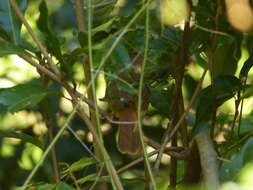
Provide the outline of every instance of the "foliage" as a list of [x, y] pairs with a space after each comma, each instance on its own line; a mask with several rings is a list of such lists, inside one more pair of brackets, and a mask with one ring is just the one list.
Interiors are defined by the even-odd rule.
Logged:
[[[1, 0], [0, 5], [0, 67], [4, 69], [0, 73], [0, 163], [0, 189], [25, 189], [27, 185], [37, 190], [50, 189], [70, 190], [75, 189], [152, 189], [165, 190], [169, 185], [178, 189], [197, 189], [203, 183], [208, 183], [208, 177], [216, 175], [220, 183], [228, 182], [239, 187], [241, 172], [252, 163], [253, 156], [252, 105], [252, 72], [253, 61], [252, 32], [242, 33], [232, 28], [227, 20], [226, 5], [221, 1], [189, 1], [190, 23], [186, 21], [175, 25], [163, 25], [159, 19], [159, 2], [130, 0], [106, 1], [99, 0], [93, 1], [53, 1]], [[123, 112], [128, 116], [126, 120], [135, 122], [139, 115], [138, 134], [145, 141], [139, 143], [147, 148], [148, 152], [144, 151], [137, 155], [124, 155], [117, 148], [119, 139], [118, 128], [129, 125], [120, 120]], [[198, 139], [199, 134], [207, 134], [211, 144], [203, 153], [208, 154], [213, 151], [220, 157], [214, 156], [219, 174], [205, 175], [205, 167], [203, 162]], [[162, 153], [162, 158], [154, 160], [149, 154], [150, 146]], [[18, 73], [31, 73], [37, 73], [35, 78], [24, 77], [20, 79]], [[21, 60], [33, 66], [33, 70], [26, 66]], [[138, 106], [138, 95], [143, 103]], [[149, 157], [148, 162], [141, 162], [145, 157]], [[134, 159], [143, 159], [131, 165]], [[31, 166], [32, 171], [25, 167], [26, 163]], [[36, 150], [44, 151], [42, 157]], [[95, 89], [92, 89], [92, 79], [95, 83]], [[15, 66], [22, 69], [15, 72]], [[27, 144], [33, 148], [28, 151]], [[27, 22], [32, 28], [28, 29]], [[24, 15], [20, 20], [20, 13]], [[114, 89], [108, 90], [112, 85]]]

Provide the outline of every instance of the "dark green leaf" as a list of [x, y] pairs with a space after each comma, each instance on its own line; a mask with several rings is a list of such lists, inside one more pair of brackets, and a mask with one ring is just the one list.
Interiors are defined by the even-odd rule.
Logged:
[[79, 171], [85, 168], [86, 167], [94, 164], [98, 162], [93, 158], [91, 157], [84, 157], [82, 158], [78, 161], [73, 163], [72, 165], [62, 172], [62, 176], [64, 177], [64, 176], [68, 175], [69, 172], [74, 172]]
[[61, 182], [57, 184], [45, 184], [37, 186], [37, 190], [75, 190], [74, 188], [67, 184], [63, 182]]
[[39, 18], [37, 22], [38, 29], [45, 35], [45, 41], [48, 52], [55, 56], [61, 64], [61, 67], [64, 63], [65, 65], [61, 51], [60, 44], [60, 42], [56, 34], [50, 29], [48, 20], [49, 18], [47, 6], [46, 2], [44, 0], [42, 1], [41, 2], [39, 8], [40, 14]]
[[1, 104], [7, 107], [7, 111], [12, 112], [16, 112], [24, 109], [31, 108], [35, 106], [47, 95], [52, 91], [47, 90], [41, 87], [36, 85], [26, 84], [21, 84], [10, 88], [1, 89], [3, 90], [0, 93], [0, 104]]
[[208, 129], [210, 120], [215, 109], [222, 105], [223, 103], [233, 97], [238, 90], [242, 88], [240, 80], [233, 76], [222, 76], [215, 79], [213, 85], [211, 85], [201, 91], [199, 101], [197, 105], [195, 127], [193, 133], [195, 134], [204, 131]]
[[221, 179], [223, 182], [228, 181], [234, 180], [237, 176], [239, 173], [239, 172], [243, 166], [242, 162], [242, 158], [241, 154], [239, 154], [233, 158], [231, 162], [225, 162], [223, 166], [221, 167], [220, 171], [220, 175]]
[[158, 111], [166, 116], [168, 116], [168, 115], [170, 112], [171, 101], [173, 93], [173, 86], [166, 88], [151, 88], [150, 97], [150, 101], [152, 106], [158, 110]]
[[248, 75], [248, 73], [252, 67], [253, 65], [253, 57], [251, 54], [250, 56], [245, 62], [240, 72], [240, 78], [246, 79]]
[[54, 188], [51, 190], [76, 190], [74, 188], [67, 184], [63, 182], [59, 182], [61, 183], [56, 184]]
[[86, 47], [87, 49], [88, 43], [88, 37], [87, 33], [81, 32], [79, 32], [78, 35], [78, 40], [81, 46], [82, 47]]
[[253, 137], [247, 140], [247, 141], [244, 145], [239, 153], [233, 158], [231, 162], [229, 162], [225, 163], [221, 169], [221, 176], [223, 181], [232, 180], [236, 178], [239, 172], [242, 168], [244, 166], [248, 163], [253, 161]]
[[22, 140], [26, 142], [28, 142], [42, 149], [43, 149], [43, 145], [42, 144], [38, 139], [38, 138], [33, 137], [29, 135], [22, 133], [15, 132], [9, 131], [1, 131], [0, 129], [0, 135], [1, 137], [16, 138]]
[[219, 76], [226, 75], [233, 75], [235, 72], [237, 68], [237, 62], [239, 61], [240, 55], [240, 44], [238, 45], [236, 41], [234, 39], [227, 37], [225, 41], [224, 37], [219, 40], [218, 48], [217, 46], [214, 56], [213, 65], [213, 77], [215, 78]]
[[251, 137], [244, 145], [241, 150], [243, 165], [247, 164], [248, 163], [253, 161], [253, 137]]
[[[0, 32], [3, 31], [5, 32], [3, 33], [1, 33], [0, 36], [4, 37], [4, 39], [6, 39], [6, 35], [8, 35], [8, 37], [15, 45], [19, 44], [20, 40], [21, 23], [19, 19], [14, 12], [10, 5], [8, 0], [1, 0], [0, 3]], [[22, 12], [23, 12], [26, 10], [27, 6], [27, 0], [16, 0], [16, 2], [19, 6]]]

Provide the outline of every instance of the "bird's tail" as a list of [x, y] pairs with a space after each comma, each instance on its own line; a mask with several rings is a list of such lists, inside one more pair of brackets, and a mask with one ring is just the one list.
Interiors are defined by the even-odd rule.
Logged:
[[[139, 154], [141, 150], [139, 134], [137, 126], [137, 118], [135, 110], [127, 109], [125, 110], [119, 114], [119, 121], [124, 122], [126, 123], [124, 123], [119, 124], [118, 137], [118, 148], [120, 152], [124, 154], [135, 155]], [[130, 123], [127, 124], [127, 121], [128, 122]]]

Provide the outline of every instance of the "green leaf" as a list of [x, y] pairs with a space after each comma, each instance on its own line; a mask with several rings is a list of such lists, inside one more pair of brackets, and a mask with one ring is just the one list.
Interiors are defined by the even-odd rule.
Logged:
[[248, 163], [253, 161], [253, 137], [252, 137], [250, 138], [249, 138], [242, 148], [241, 150], [243, 165], [247, 164]]
[[115, 19], [115, 17], [106, 22], [92, 29], [92, 33], [94, 34], [98, 32], [105, 31], [106, 32], [110, 32], [112, 24], [114, 23]]
[[[20, 37], [21, 25], [22, 25], [19, 19], [14, 12], [10, 5], [8, 0], [1, 0], [0, 3], [0, 31], [4, 31], [4, 33], [0, 32], [0, 36], [1, 36], [5, 39], [6, 39], [6, 35], [8, 35], [8, 39], [16, 45], [20, 43]], [[19, 6], [22, 12], [24, 13], [27, 7], [27, 0], [16, 0], [16, 2]]]
[[88, 166], [92, 165], [98, 162], [93, 158], [91, 157], [84, 157], [82, 158], [78, 161], [73, 163], [72, 165], [62, 172], [62, 177], [66, 176], [70, 172], [80, 171], [81, 170]]
[[10, 43], [6, 41], [4, 41], [0, 39], [0, 57], [3, 56], [14, 54], [27, 56], [32, 57], [32, 55], [23, 49], [23, 48], [12, 43]]
[[225, 162], [221, 168], [219, 173], [220, 173], [221, 180], [224, 182], [225, 181], [230, 181], [235, 179], [239, 173], [239, 172], [243, 166], [242, 162], [242, 158], [241, 154], [239, 154], [233, 158], [231, 162]]
[[61, 182], [57, 184], [47, 184], [39, 185], [37, 186], [37, 190], [75, 190], [74, 188], [67, 184], [63, 182]]
[[133, 85], [126, 82], [125, 82], [118, 80], [116, 84], [118, 89], [120, 90], [118, 91], [123, 91], [132, 95], [136, 95], [138, 94], [138, 90], [136, 88], [135, 89]]
[[239, 79], [233, 76], [221, 76], [217, 78], [214, 81], [213, 85], [210, 85], [201, 91], [199, 101], [197, 105], [196, 115], [196, 119], [193, 132], [195, 134], [207, 130], [209, 127], [209, 123], [212, 117], [213, 112], [226, 101], [233, 97], [238, 90], [242, 88], [242, 87], [241, 83]]
[[76, 190], [74, 188], [67, 184], [63, 182], [59, 182], [61, 183], [56, 184], [54, 188], [51, 190]]
[[82, 184], [89, 181], [95, 181], [96, 178], [98, 174], [96, 172], [95, 174], [91, 174], [77, 180], [78, 185], [79, 184]]
[[241, 149], [241, 151], [233, 158], [231, 162], [228, 162], [223, 165], [220, 172], [221, 173], [220, 177], [221, 176], [223, 181], [231, 180], [235, 179], [238, 175], [239, 171], [248, 163], [253, 161], [253, 137], [252, 137], [247, 140], [247, 141], [243, 146]]
[[41, 87], [36, 85], [26, 84], [21, 84], [10, 88], [5, 88], [0, 91], [0, 104], [1, 104], [7, 107], [7, 111], [12, 112], [16, 112], [24, 109], [31, 108], [35, 106], [47, 95], [52, 92]]
[[238, 45], [237, 41], [230, 37], [225, 37], [228, 39], [220, 39], [219, 44], [219, 45], [216, 50], [214, 55], [213, 66], [213, 74], [214, 78], [224, 75], [232, 75], [236, 72], [237, 66], [240, 56], [240, 45]]
[[47, 6], [46, 2], [43, 0], [42, 0], [39, 7], [40, 14], [39, 18], [37, 22], [38, 29], [45, 35], [45, 41], [48, 52], [55, 56], [57, 59], [61, 64], [61, 67], [64, 63], [65, 65], [63, 58], [60, 46], [60, 42], [56, 34], [50, 29], [49, 24], [49, 18]]
[[1, 137], [16, 138], [26, 142], [28, 142], [42, 149], [43, 149], [43, 145], [42, 144], [38, 139], [38, 138], [33, 137], [29, 135], [22, 133], [15, 132], [11, 131], [1, 131], [0, 129], [0, 135]]
[[[112, 53], [109, 59], [107, 64], [105, 66], [105, 71], [113, 74], [116, 75], [121, 72], [124, 71], [130, 70], [132, 67], [130, 56], [127, 49], [122, 43], [118, 43], [118, 44]], [[106, 54], [108, 50], [109, 50], [115, 39], [116, 38], [113, 38], [105, 43], [101, 49], [97, 50], [94, 56], [94, 66], [97, 67], [99, 66], [101, 60]]]
[[242, 78], [246, 79], [248, 75], [248, 73], [252, 67], [253, 65], [253, 57], [251, 54], [250, 56], [245, 62], [240, 72], [240, 78]]
[[173, 93], [172, 94], [174, 86], [170, 86], [166, 88], [160, 88], [162, 87], [156, 88], [151, 88], [150, 99], [151, 105], [159, 111], [160, 113], [165, 115], [166, 117], [170, 113], [170, 109], [172, 97]]

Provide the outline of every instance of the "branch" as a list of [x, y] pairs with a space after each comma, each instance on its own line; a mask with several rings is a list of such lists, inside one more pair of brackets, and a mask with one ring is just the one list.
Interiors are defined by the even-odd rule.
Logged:
[[218, 163], [217, 157], [217, 153], [215, 152], [213, 144], [209, 134], [209, 132], [205, 132], [197, 135], [196, 135], [195, 139], [197, 143], [199, 151], [201, 164], [203, 176], [204, 178], [204, 183], [207, 189], [218, 189], [219, 185]]
[[25, 18], [22, 12], [19, 7], [15, 1], [16, 0], [9, 0], [9, 2], [15, 12], [19, 18], [26, 28], [29, 33], [33, 39], [34, 41], [37, 45], [44, 56], [48, 61], [50, 67], [54, 72], [55, 74], [60, 75], [60, 72], [56, 65], [53, 62], [53, 61], [49, 55], [46, 49], [42, 44], [38, 37], [36, 35], [31, 27]]
[[[170, 133], [169, 132], [170, 128], [171, 130], [171, 126], [167, 128], [164, 139], [162, 143], [161, 148], [157, 157], [156, 164], [155, 162], [154, 169], [157, 173], [158, 171], [162, 153], [164, 152], [166, 144], [170, 141], [173, 136], [181, 125], [184, 120], [195, 102], [198, 94], [200, 90], [205, 76], [208, 69], [209, 68], [205, 68], [205, 69], [200, 79], [192, 97], [185, 111], [178, 121], [174, 128], [172, 129]], [[169, 133], [169, 135], [166, 134]], [[173, 123], [172, 121], [171, 123]]]

